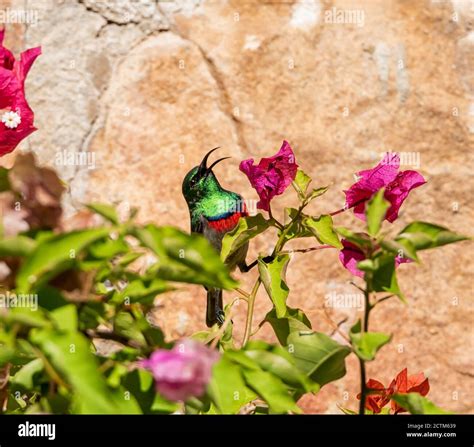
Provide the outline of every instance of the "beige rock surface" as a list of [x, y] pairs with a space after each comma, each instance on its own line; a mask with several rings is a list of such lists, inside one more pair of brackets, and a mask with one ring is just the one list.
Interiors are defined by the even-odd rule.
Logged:
[[[170, 2], [30, 1], [25, 6], [38, 11], [38, 23], [9, 26], [7, 43], [17, 50], [42, 44], [44, 53], [31, 71], [26, 89], [36, 114], [38, 130], [23, 146], [36, 152], [44, 163], [57, 166], [70, 187], [68, 211], [91, 199], [140, 206], [139, 219], [188, 228], [187, 208], [181, 196], [181, 178], [210, 148], [220, 145], [222, 154], [234, 157], [216, 170], [224, 185], [253, 200], [256, 196], [237, 167], [241, 159], [273, 154], [285, 138], [293, 145], [299, 165], [312, 175], [317, 185], [331, 184], [333, 188], [312, 207], [314, 213], [335, 211], [344, 204], [343, 190], [353, 182], [353, 172], [370, 167], [387, 150], [419, 154], [420, 170], [429, 183], [412, 193], [393, 229], [400, 229], [409, 220], [420, 219], [446, 224], [459, 232], [473, 233], [472, 168], [474, 89], [473, 13], [468, 1], [381, 0], [284, 2], [195, 0]], [[423, 265], [400, 267], [400, 280], [410, 305], [390, 300], [374, 311], [372, 329], [394, 333], [394, 339], [368, 367], [368, 375], [387, 383], [406, 365], [412, 373], [423, 371], [431, 378], [431, 400], [450, 411], [474, 413], [473, 370], [472, 247], [465, 243], [422, 254]], [[350, 274], [339, 265], [336, 251], [295, 255], [289, 268], [290, 306], [305, 308], [315, 329], [331, 333], [323, 308], [327, 294], [354, 294]], [[156, 317], [170, 337], [184, 336], [203, 328], [205, 294], [201, 288], [189, 286], [160, 299]], [[302, 400], [306, 412], [339, 412], [336, 403], [354, 408], [359, 379], [356, 360], [349, 357], [347, 377]], [[57, 153], [89, 152], [89, 166], [61, 166]], [[356, 309], [329, 309], [344, 331], [357, 316]], [[270, 306], [263, 292], [257, 300], [255, 323], [259, 322]], [[284, 206], [294, 203], [291, 192], [275, 201], [275, 214], [281, 216]], [[251, 257], [270, 248], [271, 238], [262, 238], [251, 248]], [[361, 225], [349, 213], [337, 216], [337, 224]], [[235, 321], [237, 334], [242, 334], [245, 310], [243, 304]], [[251, 285], [255, 272], [242, 279], [245, 288]], [[24, 0], [12, 1], [10, 8], [24, 7]], [[264, 326], [260, 334], [271, 339], [271, 332]], [[346, 23], [333, 23], [345, 13]]]

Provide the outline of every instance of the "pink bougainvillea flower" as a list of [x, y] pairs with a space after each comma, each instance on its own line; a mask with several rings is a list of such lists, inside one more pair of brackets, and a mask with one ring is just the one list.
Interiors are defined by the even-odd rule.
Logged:
[[177, 343], [171, 350], [160, 349], [153, 352], [150, 358], [141, 362], [141, 366], [149, 370], [154, 377], [157, 391], [166, 398], [173, 401], [184, 401], [194, 396], [198, 397], [203, 395], [210, 380], [214, 363], [218, 360], [219, 356], [218, 352], [194, 340], [187, 339]]
[[[427, 395], [430, 389], [429, 381], [422, 372], [417, 374], [408, 376], [407, 368], [404, 368], [392, 381], [388, 388], [385, 388], [383, 384], [377, 380], [371, 379], [367, 381], [366, 385], [369, 390], [374, 390], [367, 397], [365, 405], [366, 409], [373, 411], [375, 413], [380, 413], [383, 407], [391, 401], [391, 409], [393, 414], [396, 414], [407, 411], [407, 410], [399, 406], [391, 397], [396, 394], [418, 393], [423, 396]], [[356, 396], [360, 400], [361, 396], [360, 394]]]
[[[389, 387], [391, 394], [405, 394], [415, 392], [425, 396], [427, 395], [430, 389], [429, 380], [425, 377], [423, 372], [409, 376], [406, 368], [401, 371], [391, 383]], [[392, 412], [395, 414], [408, 411], [399, 405], [392, 399], [391, 406]]]
[[41, 48], [39, 47], [27, 50], [22, 53], [19, 60], [16, 60], [11, 52], [3, 46], [4, 30], [0, 30], [0, 157], [13, 151], [22, 140], [36, 130], [33, 124], [34, 120], [34, 115], [26, 100], [24, 86], [25, 80], [29, 70], [35, 60], [41, 53]]
[[[348, 270], [355, 276], [364, 277], [364, 272], [357, 268], [357, 263], [367, 258], [366, 257], [362, 250], [358, 247], [352, 243], [344, 239], [340, 242], [342, 242], [343, 248], [339, 254], [339, 258], [343, 266]], [[398, 267], [402, 263], [412, 262], [411, 259], [399, 256], [395, 256], [395, 266]]]
[[339, 252], [339, 258], [343, 266], [348, 270], [355, 276], [364, 277], [364, 272], [357, 268], [357, 263], [365, 259], [365, 255], [358, 247], [345, 239], [344, 239], [341, 241], [344, 248]]
[[258, 165], [254, 165], [254, 159], [249, 159], [245, 160], [240, 163], [240, 170], [246, 174], [252, 186], [257, 192], [260, 199], [256, 207], [269, 212], [271, 200], [276, 196], [282, 194], [295, 178], [298, 166], [295, 161], [295, 157], [292, 149], [287, 141], [284, 141], [278, 153], [271, 157], [261, 159]]
[[416, 171], [410, 170], [398, 172], [400, 163], [399, 155], [395, 153], [387, 153], [382, 161], [374, 168], [358, 172], [359, 180], [347, 190], [344, 192], [346, 196], [346, 208], [353, 208], [355, 216], [365, 221], [365, 203], [379, 190], [385, 186], [385, 192], [384, 196], [390, 203], [385, 219], [391, 222], [397, 219], [400, 208], [406, 198], [411, 190], [422, 185], [426, 182], [422, 175]]

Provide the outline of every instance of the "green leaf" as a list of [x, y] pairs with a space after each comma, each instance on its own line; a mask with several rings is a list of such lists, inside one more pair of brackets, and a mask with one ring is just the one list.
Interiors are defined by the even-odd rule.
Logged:
[[331, 215], [322, 215], [317, 218], [311, 217], [306, 218], [303, 223], [306, 228], [323, 244], [327, 244], [339, 249], [344, 248], [339, 240], [338, 236], [333, 227], [333, 221]]
[[339, 405], [338, 406], [338, 407], [344, 414], [349, 415], [356, 415], [359, 413], [356, 411], [352, 410], [348, 408], [345, 408]]
[[[107, 378], [106, 380], [108, 385], [112, 387], [113, 388], [117, 388], [120, 386], [122, 378], [127, 374], [128, 370], [124, 363], [116, 363], [108, 372]], [[134, 370], [137, 371], [141, 371], [141, 369], [139, 370]]]
[[3, 167], [0, 167], [0, 192], [2, 192], [7, 191], [11, 189], [10, 183], [8, 178], [8, 174], [9, 170]]
[[[292, 239], [297, 238], [309, 237], [313, 235], [311, 231], [303, 225], [303, 221], [307, 216], [303, 213], [299, 213], [296, 208], [285, 208], [285, 216], [286, 214], [285, 222], [291, 222], [285, 231], [285, 235], [284, 238], [286, 242]], [[280, 229], [278, 236], [280, 237], [282, 233]]]
[[369, 235], [375, 237], [379, 232], [387, 211], [390, 206], [390, 203], [384, 199], [385, 188], [382, 188], [372, 197], [368, 203], [366, 208], [367, 226]]
[[145, 345], [146, 343], [145, 339], [136, 321], [130, 313], [123, 311], [125, 312], [118, 312], [114, 319], [114, 330], [117, 334], [122, 336], [128, 339], [135, 341], [141, 345]]
[[415, 250], [421, 250], [433, 248], [464, 240], [471, 239], [466, 236], [455, 233], [444, 227], [425, 222], [417, 221], [410, 224], [402, 230], [396, 238], [397, 242], [409, 241]]
[[262, 369], [276, 376], [286, 384], [294, 389], [298, 389], [304, 392], [317, 392], [319, 389], [319, 385], [314, 383], [296, 367], [294, 359], [285, 349], [279, 346], [273, 346], [264, 342], [250, 342], [246, 345], [245, 356], [249, 357]]
[[54, 236], [42, 242], [34, 249], [20, 269], [17, 276], [17, 287], [20, 292], [26, 292], [30, 291], [33, 285], [43, 283], [57, 274], [65, 270], [73, 265], [76, 258], [86, 247], [95, 241], [108, 235], [110, 229], [102, 228], [98, 228], [59, 234]]
[[264, 321], [270, 323], [281, 345], [285, 346], [287, 344], [287, 340], [290, 333], [296, 331], [309, 331], [311, 328], [311, 324], [309, 320], [302, 310], [286, 307], [286, 315], [282, 318], [278, 318], [276, 314], [276, 309], [272, 309], [265, 317]]
[[300, 199], [303, 200], [306, 196], [306, 192], [309, 185], [311, 181], [311, 177], [306, 174], [302, 169], [298, 168], [294, 181], [294, 183], [296, 186], [296, 190]]
[[65, 331], [76, 331], [78, 327], [78, 323], [77, 308], [75, 304], [70, 304], [58, 308], [50, 312], [50, 316], [54, 321], [58, 329]]
[[198, 284], [226, 289], [231, 289], [236, 287], [238, 283], [232, 279], [227, 268], [220, 259], [219, 255], [205, 238], [200, 235], [189, 235], [173, 227], [157, 227], [149, 224], [146, 228], [137, 230], [137, 236], [143, 244], [155, 252], [159, 258], [159, 262], [154, 268], [156, 277], [166, 280]]
[[410, 393], [406, 394], [396, 394], [391, 397], [395, 402], [408, 411], [412, 414], [452, 414], [445, 410], [444, 410], [437, 406], [429, 400], [418, 393]]
[[233, 349], [225, 351], [226, 358], [237, 364], [238, 364], [247, 369], [260, 369], [259, 364], [255, 360], [248, 356], [246, 351]]
[[11, 384], [13, 389], [19, 388], [25, 391], [29, 391], [33, 389], [35, 384], [34, 385], [35, 377], [43, 371], [44, 367], [43, 360], [38, 358], [31, 361], [18, 370], [18, 372], [13, 376], [11, 380]]
[[295, 359], [296, 366], [315, 382], [322, 386], [330, 382], [338, 379], [344, 376], [346, 372], [345, 365], [345, 358], [351, 351], [348, 347], [340, 344], [326, 335], [322, 333], [308, 331], [306, 332], [298, 332], [296, 331], [289, 334], [287, 342], [288, 349]]
[[0, 345], [0, 368], [4, 366], [7, 363], [15, 356], [16, 352], [13, 348], [8, 346], [2, 345]]
[[117, 225], [120, 223], [118, 215], [114, 207], [110, 205], [98, 203], [93, 203], [86, 205], [87, 208], [96, 213], [100, 215], [112, 223]]
[[345, 239], [355, 245], [361, 249], [371, 247], [372, 243], [370, 238], [367, 234], [363, 233], [356, 233], [344, 227], [338, 227], [334, 230]]
[[374, 261], [371, 259], [365, 259], [363, 260], [358, 262], [357, 264], [357, 268], [362, 271], [367, 272], [372, 272], [377, 269], [376, 268]]
[[[155, 387], [153, 377], [151, 373], [141, 368], [132, 371], [122, 376], [122, 381], [124, 388], [130, 392], [135, 398], [144, 414], [167, 414], [178, 410], [179, 404], [175, 402], [170, 402], [157, 393]], [[125, 368], [125, 372], [127, 372], [127, 368]]]
[[118, 389], [115, 394], [108, 388], [104, 378], [99, 372], [97, 360], [91, 352], [89, 340], [77, 332], [62, 333], [57, 331], [44, 329], [32, 332], [30, 336], [31, 341], [39, 347], [49, 360], [54, 369], [73, 388], [73, 412], [90, 414], [91, 413], [107, 414], [140, 413], [140, 409], [134, 399], [126, 400]]
[[390, 341], [392, 336], [388, 334], [377, 332], [369, 332], [361, 333], [361, 321], [359, 320], [351, 329], [349, 334], [352, 345], [357, 356], [366, 361], [374, 360], [376, 354], [379, 349]]
[[260, 370], [243, 370], [243, 374], [247, 385], [251, 388], [268, 403], [271, 413], [278, 414], [292, 412], [297, 413], [301, 413], [301, 409], [296, 404], [290, 395], [289, 390], [279, 378], [268, 372]]
[[[39, 404], [35, 404], [30, 406], [26, 409], [25, 413], [30, 413], [34, 414], [37, 413], [58, 414], [65, 414], [69, 413], [69, 409], [70, 401], [67, 397], [57, 394], [52, 395], [43, 395], [40, 399]], [[39, 405], [40, 407], [38, 410], [34, 410], [35, 405]]]
[[95, 329], [100, 324], [105, 322], [106, 307], [104, 303], [100, 302], [92, 302], [92, 301], [83, 305], [80, 310], [79, 319], [80, 326], [81, 330], [88, 329]]
[[290, 256], [286, 254], [273, 258], [271, 262], [267, 263], [261, 258], [258, 258], [258, 266], [260, 277], [265, 288], [276, 309], [277, 318], [281, 318], [285, 316], [286, 312], [286, 301], [289, 291], [286, 281], [286, 271]]
[[372, 289], [376, 292], [388, 292], [398, 296], [402, 301], [406, 301], [398, 285], [395, 264], [395, 255], [388, 253], [382, 253], [374, 259], [374, 269], [372, 273]]
[[3, 319], [10, 323], [19, 323], [26, 326], [39, 328], [42, 327], [48, 327], [52, 325], [51, 321], [48, 317], [46, 312], [39, 308], [35, 310], [31, 307], [17, 307], [15, 308], [11, 308], [7, 314], [0, 316], [0, 320]]
[[129, 252], [120, 257], [117, 261], [117, 264], [121, 266], [121, 267], [125, 267], [132, 263], [143, 255], [143, 253], [131, 252]]
[[307, 200], [310, 201], [326, 193], [329, 188], [328, 186], [324, 186], [326, 187], [321, 187], [313, 189], [308, 195], [307, 193]]
[[111, 259], [116, 256], [120, 254], [125, 253], [130, 249], [123, 239], [111, 239], [109, 238], [104, 240], [100, 240], [90, 245], [88, 250], [91, 256], [98, 259]]
[[213, 375], [210, 383], [208, 387], [208, 393], [214, 403], [220, 412], [224, 414], [234, 414], [238, 412], [240, 408], [257, 397], [255, 393], [248, 387], [244, 381], [242, 374], [242, 368], [229, 359], [224, 352], [224, 356], [213, 366]]
[[157, 295], [173, 289], [167, 282], [160, 279], [145, 280], [142, 278], [133, 280], [119, 293], [117, 293], [111, 301], [117, 303], [124, 303], [127, 298], [132, 303], [138, 302], [147, 304], [151, 304]]
[[384, 240], [380, 241], [380, 244], [385, 250], [395, 254], [401, 258], [407, 258], [419, 262], [418, 256], [417, 255], [416, 250], [413, 245], [409, 240], [405, 239], [401, 239], [397, 241], [389, 240]]
[[3, 239], [0, 240], [0, 257], [13, 256], [18, 257], [16, 256], [22, 257], [29, 256], [36, 246], [36, 242], [32, 239], [25, 236], [19, 235], [14, 237]]
[[70, 302], [65, 298], [60, 290], [51, 286], [47, 285], [42, 287], [37, 291], [38, 299], [38, 303], [40, 307], [47, 310], [52, 311], [63, 306], [70, 304]]
[[[176, 412], [180, 407], [179, 403], [170, 401], [166, 399], [159, 394], [155, 392], [154, 395], [153, 401], [150, 407], [150, 414], [168, 414]], [[153, 389], [154, 391], [154, 386]]]
[[221, 259], [225, 262], [240, 248], [248, 242], [249, 240], [262, 233], [270, 226], [270, 222], [265, 219], [261, 213], [260, 213], [255, 216], [250, 216], [240, 219], [236, 227], [225, 235], [222, 242]]

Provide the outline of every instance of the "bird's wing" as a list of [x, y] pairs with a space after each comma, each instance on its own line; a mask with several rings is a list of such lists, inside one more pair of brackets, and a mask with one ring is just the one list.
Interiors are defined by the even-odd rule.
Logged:
[[203, 233], [203, 224], [201, 220], [198, 220], [200, 221], [193, 223], [192, 221], [191, 224], [191, 233]]
[[205, 229], [206, 228], [208, 223], [208, 219], [203, 215], [201, 215], [198, 219], [193, 222], [192, 220], [191, 223], [191, 232], [194, 233], [198, 233], [203, 234]]

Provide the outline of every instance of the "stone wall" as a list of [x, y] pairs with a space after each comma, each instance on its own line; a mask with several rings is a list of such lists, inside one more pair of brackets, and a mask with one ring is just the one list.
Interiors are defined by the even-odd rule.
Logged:
[[[298, 163], [321, 185], [332, 184], [331, 190], [313, 205], [313, 213], [334, 211], [344, 204], [343, 190], [353, 182], [353, 172], [373, 166], [385, 150], [419, 153], [420, 171], [429, 182], [411, 194], [395, 227], [399, 229], [409, 220], [420, 219], [448, 225], [459, 232], [472, 233], [473, 213], [472, 155], [474, 124], [474, 14], [471, 1], [454, 0], [282, 1], [247, 0], [107, 1], [2, 0], [3, 8], [34, 10], [36, 23], [8, 24], [6, 44], [17, 51], [42, 44], [43, 52], [28, 77], [27, 94], [36, 116], [37, 131], [22, 146], [35, 152], [44, 164], [55, 165], [70, 188], [66, 202], [69, 214], [89, 200], [108, 201], [126, 209], [129, 204], [140, 206], [140, 220], [189, 228], [187, 210], [181, 195], [181, 178], [211, 147], [222, 146], [220, 154], [234, 157], [215, 170], [224, 185], [254, 200], [255, 194], [237, 167], [240, 159], [274, 154], [284, 138], [294, 147]], [[412, 373], [423, 371], [430, 377], [432, 401], [454, 412], [474, 412], [473, 369], [472, 249], [465, 243], [422, 254], [422, 266], [402, 266], [399, 276], [410, 305], [389, 300], [374, 311], [372, 329], [396, 333], [393, 340], [368, 367], [369, 376], [387, 382], [406, 365]], [[328, 293], [351, 294], [350, 275], [339, 264], [336, 251], [294, 256], [289, 271], [290, 305], [307, 309], [315, 329], [332, 333], [323, 308]], [[170, 337], [184, 336], [204, 327], [205, 294], [201, 288], [190, 285], [160, 299], [156, 318]], [[348, 376], [313, 396], [303, 398], [306, 412], [339, 412], [336, 403], [353, 407], [358, 387], [357, 361], [348, 358]], [[356, 310], [331, 310], [332, 317], [345, 331], [356, 318]], [[67, 165], [60, 159], [81, 152], [89, 154], [87, 165]], [[255, 322], [259, 322], [270, 306], [264, 292], [258, 298]], [[291, 194], [274, 201], [277, 216], [292, 200]], [[251, 257], [268, 249], [269, 241], [262, 239], [251, 249]], [[237, 335], [242, 333], [244, 306], [235, 321]], [[352, 216], [339, 215], [336, 222], [358, 224]], [[271, 340], [271, 332], [263, 326], [261, 334]], [[249, 286], [255, 271], [242, 280]], [[12, 163], [13, 155], [1, 159], [3, 164]]]

